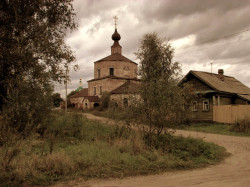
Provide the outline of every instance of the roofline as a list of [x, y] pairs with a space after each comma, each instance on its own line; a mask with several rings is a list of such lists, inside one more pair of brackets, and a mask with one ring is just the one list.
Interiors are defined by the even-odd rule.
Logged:
[[[189, 73], [190, 74], [194, 75], [197, 79], [198, 77], [200, 81], [201, 79], [201, 81], [209, 86], [215, 90], [219, 92], [220, 92], [220, 91], [210, 84], [208, 83], [203, 79], [194, 73], [196, 71], [190, 70], [188, 73], [187, 75], [186, 73], [186, 76], [177, 84], [179, 85], [183, 83], [187, 76], [189, 76]], [[209, 72], [204, 72], [207, 73]], [[200, 70], [199, 72], [201, 72]]]
[[[237, 96], [244, 100], [249, 102], [250, 100], [250, 99], [245, 98], [238, 94], [236, 94]], [[244, 95], [243, 93], [242, 95]], [[247, 93], [247, 95], [248, 95], [248, 94]]]
[[[110, 61], [116, 61], [127, 62], [132, 63], [138, 65], [138, 63], [132, 61], [128, 61], [116, 60], [107, 60]], [[98, 61], [93, 62], [95, 63], [104, 62], [108, 62], [105, 60], [100, 60]]]
[[100, 80], [107, 79], [107, 78], [112, 79], [119, 79], [130, 80], [141, 81], [141, 79], [133, 78], [125, 78], [113, 76], [106, 76], [101, 78], [95, 79], [93, 79], [86, 81], [89, 82]]
[[[95, 63], [101, 62], [105, 62], [106, 60], [103, 60], [103, 59], [108, 57], [112, 55], [113, 54], [109, 55], [101, 59], [94, 62]], [[139, 64], [129, 59], [121, 54], [120, 55], [128, 59], [129, 61], [123, 61], [125, 62], [130, 62], [136, 64], [137, 65]], [[124, 60], [107, 60], [109, 61], [122, 61]]]

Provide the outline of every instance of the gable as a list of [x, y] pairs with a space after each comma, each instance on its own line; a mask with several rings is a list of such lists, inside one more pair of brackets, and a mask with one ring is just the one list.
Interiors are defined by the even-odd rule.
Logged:
[[186, 81], [185, 82], [192, 85], [194, 90], [197, 92], [202, 92], [215, 91], [215, 90], [204, 82], [199, 79], [198, 78], [191, 74], [186, 78]]

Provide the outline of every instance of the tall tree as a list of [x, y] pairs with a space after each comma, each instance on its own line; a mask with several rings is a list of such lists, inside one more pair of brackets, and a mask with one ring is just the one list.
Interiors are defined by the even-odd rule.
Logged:
[[146, 34], [141, 41], [140, 46], [136, 54], [138, 59], [140, 60], [140, 69], [139, 74], [141, 77], [141, 83], [140, 90], [141, 102], [136, 105], [139, 109], [136, 114], [140, 119], [142, 123], [149, 125], [151, 130], [157, 129], [158, 133], [162, 131], [164, 127], [172, 127], [181, 123], [188, 116], [189, 110], [189, 105], [191, 97], [188, 93], [186, 88], [182, 88], [178, 86], [178, 82], [181, 76], [181, 68], [178, 62], [173, 62], [174, 50], [168, 42], [166, 42], [158, 37], [154, 32], [153, 34]]
[[49, 102], [52, 91], [52, 81], [61, 82], [64, 78], [64, 65], [71, 63], [75, 59], [69, 47], [65, 44], [64, 39], [67, 32], [77, 28], [74, 20], [75, 16], [73, 11], [72, 0], [0, 0], [0, 81], [0, 109], [6, 118], [10, 125], [16, 127], [20, 131], [38, 124], [43, 117], [41, 114], [49, 113], [49, 107], [44, 102]]

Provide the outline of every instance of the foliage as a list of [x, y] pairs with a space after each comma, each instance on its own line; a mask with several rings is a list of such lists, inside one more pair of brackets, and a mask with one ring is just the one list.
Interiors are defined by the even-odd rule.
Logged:
[[67, 32], [76, 28], [74, 20], [75, 14], [73, 13], [72, 0], [41, 0], [37, 1], [31, 0], [2, 0], [0, 3], [0, 52], [1, 50], [0, 59], [0, 108], [10, 125], [16, 128], [21, 132], [23, 132], [31, 127], [38, 125], [42, 118], [46, 116], [49, 112], [49, 106], [48, 102], [52, 92], [52, 81], [60, 81], [65, 78], [64, 71], [64, 64], [69, 64], [75, 59], [71, 51], [64, 41], [64, 38]]
[[64, 101], [63, 100], [61, 97], [60, 93], [53, 93], [52, 96], [53, 103], [54, 107], [59, 107], [60, 106], [60, 102]]
[[234, 123], [232, 129], [230, 130], [237, 132], [241, 132], [250, 133], [250, 119], [246, 118], [245, 119], [239, 120]]
[[20, 133], [25, 136], [29, 134], [37, 125], [39, 125], [45, 116], [48, 117], [50, 116], [50, 109], [52, 105], [51, 95], [52, 91], [51, 85], [44, 83], [42, 86], [40, 83], [36, 83], [32, 80], [26, 80], [16, 79], [15, 86], [8, 94], [8, 101], [5, 107], [3, 112], [5, 121], [9, 126], [15, 129]]
[[107, 109], [109, 107], [110, 99], [110, 93], [106, 92], [104, 92], [101, 97], [100, 100], [101, 103], [99, 108], [100, 110]]
[[173, 61], [174, 50], [169, 43], [166, 42], [159, 38], [157, 34], [153, 33], [154, 34], [146, 34], [141, 41], [140, 46], [136, 54], [138, 59], [140, 60], [140, 69], [139, 74], [141, 77], [140, 91], [139, 92], [141, 98], [141, 102], [137, 102], [135, 108], [138, 108], [135, 117], [139, 119], [141, 123], [149, 125], [152, 132], [155, 127], [160, 134], [164, 128], [167, 127], [167, 128], [172, 127], [187, 121], [189, 117], [191, 100], [192, 96], [188, 87], [179, 87], [178, 82], [180, 78], [181, 69], [179, 63]]
[[[224, 149], [214, 144], [190, 138], [177, 137], [167, 134], [158, 135], [150, 134], [152, 141], [148, 142], [146, 136], [150, 135], [141, 131], [134, 131], [124, 126], [110, 126], [87, 120], [80, 114], [74, 114], [62, 115], [63, 113], [58, 112], [51, 115], [53, 116], [43, 138], [36, 135], [32, 136], [23, 140], [17, 145], [11, 143], [7, 154], [5, 147], [0, 146], [0, 183], [4, 186], [18, 186], [25, 185], [29, 186], [38, 185], [48, 185], [54, 183], [55, 181], [73, 179], [77, 177], [92, 178], [100, 178], [132, 176], [141, 174], [160, 173], [158, 172], [195, 168], [216, 163], [223, 159], [226, 155]], [[55, 138], [54, 151], [50, 153], [50, 134], [57, 131]], [[48, 125], [46, 120], [44, 127]]]

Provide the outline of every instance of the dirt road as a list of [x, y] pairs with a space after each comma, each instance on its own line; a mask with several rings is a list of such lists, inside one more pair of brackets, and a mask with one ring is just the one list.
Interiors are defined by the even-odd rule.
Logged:
[[[56, 187], [63, 186], [78, 186], [76, 187], [85, 186], [130, 186], [149, 187], [153, 186], [176, 187], [188, 186], [211, 187], [250, 187], [250, 138], [244, 137], [239, 137], [220, 135], [203, 133], [201, 132], [194, 132], [178, 130], [175, 134], [186, 136], [190, 136], [199, 138], [203, 138], [204, 140], [209, 142], [213, 142], [226, 148], [232, 155], [220, 164], [215, 166], [210, 166], [206, 168], [186, 171], [168, 172], [162, 174], [156, 175], [130, 177], [122, 179], [96, 179], [87, 181], [81, 180], [73, 181], [65, 183], [57, 184]], [[87, 118], [96, 120], [98, 121], [107, 122], [107, 119], [99, 117], [94, 116], [90, 114], [86, 114]]]

